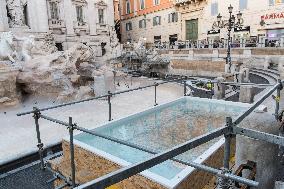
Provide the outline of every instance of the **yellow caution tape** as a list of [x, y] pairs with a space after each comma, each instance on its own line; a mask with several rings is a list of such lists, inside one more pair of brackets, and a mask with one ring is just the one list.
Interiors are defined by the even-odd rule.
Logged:
[[276, 96], [275, 99], [276, 102], [279, 102], [280, 101], [280, 97], [278, 96]]
[[117, 185], [113, 185], [106, 188], [107, 189], [120, 189]]

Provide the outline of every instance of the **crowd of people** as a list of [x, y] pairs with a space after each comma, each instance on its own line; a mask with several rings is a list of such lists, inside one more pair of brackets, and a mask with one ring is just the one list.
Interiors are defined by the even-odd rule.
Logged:
[[[161, 49], [175, 49], [194, 48], [227, 48], [227, 40], [225, 39], [219, 39], [211, 40], [203, 39], [205, 40], [191, 41], [193, 40], [183, 41], [178, 40], [174, 42], [156, 42], [154, 43], [154, 47]], [[258, 47], [259, 44], [256, 38], [252, 38], [245, 40], [241, 41], [240, 39], [236, 39], [231, 42], [231, 46], [232, 48], [249, 47]], [[264, 47], [280, 47], [280, 41], [278, 40], [265, 40]]]

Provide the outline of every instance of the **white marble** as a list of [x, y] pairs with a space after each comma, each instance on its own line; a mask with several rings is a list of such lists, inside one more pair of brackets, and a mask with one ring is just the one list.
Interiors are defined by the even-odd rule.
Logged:
[[8, 24], [7, 12], [6, 8], [6, 4], [4, 3], [2, 2], [4, 1], [0, 1], [0, 32], [7, 31], [9, 27]]
[[[113, 38], [118, 38], [112, 32], [114, 25], [114, 19], [113, 0], [32, 0], [0, 0], [0, 32], [12, 31], [16, 35], [20, 37], [27, 37], [31, 35], [35, 35], [35, 41], [44, 41], [44, 36], [49, 33], [53, 34], [54, 44], [60, 47], [60, 50], [66, 50], [78, 43], [83, 43], [95, 50], [98, 57], [104, 56], [104, 59], [111, 58], [112, 48], [117, 48], [112, 46], [109, 41], [113, 41]], [[99, 9], [103, 9], [103, 22], [99, 23]], [[106, 53], [102, 53], [102, 43], [105, 47]], [[18, 48], [22, 44], [17, 44]], [[6, 5], [8, 8], [6, 11]]]

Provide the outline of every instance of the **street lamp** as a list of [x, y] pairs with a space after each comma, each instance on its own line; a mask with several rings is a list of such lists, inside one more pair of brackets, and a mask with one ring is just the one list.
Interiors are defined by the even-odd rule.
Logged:
[[232, 15], [233, 10], [233, 6], [230, 4], [229, 8], [228, 6], [229, 15], [229, 19], [227, 24], [220, 24], [222, 21], [222, 17], [219, 12], [217, 17], [218, 27], [220, 28], [224, 28], [222, 27], [227, 26], [228, 34], [228, 45], [226, 61], [226, 65], [229, 65], [228, 72], [230, 72], [232, 63], [231, 58], [231, 42], [232, 44], [231, 36], [231, 32], [233, 28], [241, 28], [242, 26], [243, 21], [242, 18], [242, 13], [240, 12], [235, 16], [236, 15]]

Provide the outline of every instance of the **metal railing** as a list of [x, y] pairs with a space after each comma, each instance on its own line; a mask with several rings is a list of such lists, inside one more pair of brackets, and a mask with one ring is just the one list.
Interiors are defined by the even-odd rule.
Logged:
[[[41, 169], [45, 170], [46, 169], [52, 171], [54, 174], [54, 180], [58, 178], [63, 180], [64, 182], [58, 189], [66, 186], [70, 186], [73, 188], [91, 188], [100, 189], [105, 188], [159, 164], [167, 160], [172, 160], [195, 168], [204, 171], [211, 173], [222, 179], [224, 184], [230, 180], [250, 186], [257, 187], [259, 183], [255, 181], [234, 175], [229, 170], [229, 164], [231, 139], [238, 134], [279, 145], [284, 146], [284, 137], [239, 127], [236, 126], [243, 121], [246, 117], [266, 99], [276, 91], [277, 91], [277, 99], [280, 99], [280, 91], [283, 87], [280, 79], [278, 82], [272, 89], [267, 92], [244, 113], [238, 117], [234, 122], [231, 117], [226, 117], [226, 125], [174, 147], [164, 152], [158, 152], [135, 144], [98, 133], [79, 126], [73, 122], [72, 117], [68, 117], [70, 121], [66, 122], [43, 115], [42, 112], [47, 110], [61, 107], [83, 102], [105, 97], [108, 97], [108, 102], [110, 105], [109, 111], [111, 112], [110, 96], [150, 87], [155, 87], [155, 101], [154, 105], [157, 105], [156, 96], [157, 88], [160, 84], [172, 82], [175, 80], [171, 80], [133, 89], [112, 93], [95, 98], [72, 102], [41, 109], [35, 108], [31, 111], [17, 114], [18, 116], [30, 114], [33, 114], [35, 122], [37, 134], [39, 156], [41, 160]], [[75, 181], [76, 175], [75, 159], [74, 154], [73, 131], [75, 130], [80, 131], [99, 137], [121, 144], [147, 152], [154, 155], [144, 161], [133, 164], [127, 167], [122, 168], [106, 175], [84, 184], [78, 186]], [[40, 118], [68, 127], [70, 139], [70, 156], [71, 178], [67, 178], [59, 173], [46, 166], [45, 162], [43, 160], [43, 144], [41, 140], [39, 121]], [[176, 158], [175, 157], [187, 151], [214, 139], [223, 135], [225, 137], [223, 169], [217, 169], [209, 166], [191, 162], [184, 161]], [[276, 100], [275, 117], [278, 120], [279, 104], [279, 100]], [[181, 81], [184, 85], [184, 95], [186, 95], [186, 81]], [[111, 113], [109, 113], [109, 120], [111, 120]], [[180, 83], [181, 79], [175, 81]]]
[[[187, 49], [202, 48], [206, 48], [210, 49], [215, 48], [228, 48], [228, 41], [227, 39], [223, 39], [221, 40], [197, 40], [193, 41], [189, 40], [183, 41], [179, 40], [173, 43], [167, 42], [146, 43], [148, 48], [150, 47], [160, 49]], [[231, 48], [258, 48], [273, 47], [277, 48], [278, 47], [284, 47], [284, 38], [282, 38], [278, 41], [274, 41], [272, 42], [266, 39], [267, 38], [263, 38], [258, 41], [257, 41], [242, 39], [239, 40], [241, 41], [234, 40], [236, 41], [231, 42]]]

